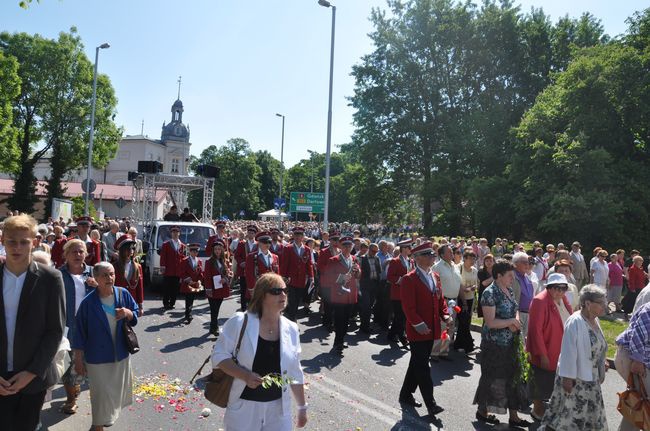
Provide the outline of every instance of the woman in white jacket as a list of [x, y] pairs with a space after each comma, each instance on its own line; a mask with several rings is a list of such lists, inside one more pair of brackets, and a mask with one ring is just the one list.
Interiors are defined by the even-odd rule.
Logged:
[[606, 312], [606, 291], [595, 284], [585, 285], [580, 292], [580, 302], [581, 310], [572, 314], [565, 323], [564, 332], [554, 388], [549, 405], [542, 420], [546, 430], [562, 431], [595, 430], [604, 431], [608, 429], [601, 389], [601, 385], [605, 377], [607, 343], [600, 327], [598, 318]]
[[[303, 378], [299, 355], [301, 351], [298, 327], [295, 323], [282, 316], [287, 300], [287, 289], [281, 277], [273, 273], [267, 273], [260, 277], [255, 285], [254, 292], [246, 313], [238, 313], [226, 322], [222, 332], [216, 343], [212, 357], [213, 366], [234, 377], [224, 419], [226, 431], [283, 431], [292, 429], [291, 400], [291, 391], [298, 405], [297, 427], [304, 427], [307, 421], [307, 406], [304, 393]], [[245, 319], [247, 320], [239, 352], [235, 363], [233, 356]], [[271, 375], [275, 383], [269, 385]]]

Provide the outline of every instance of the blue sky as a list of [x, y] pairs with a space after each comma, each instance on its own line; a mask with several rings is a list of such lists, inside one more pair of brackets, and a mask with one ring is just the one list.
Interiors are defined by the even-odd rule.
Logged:
[[[144, 134], [159, 139], [162, 123], [171, 119], [171, 106], [176, 98], [178, 75], [182, 76], [181, 98], [185, 106], [184, 121], [191, 126], [192, 154], [197, 155], [210, 144], [221, 145], [229, 138], [238, 137], [247, 139], [254, 150], [265, 149], [280, 159], [281, 119], [275, 116], [276, 112], [286, 115], [284, 164], [290, 166], [309, 156], [307, 150], [325, 152], [326, 136], [331, 11], [318, 5], [316, 0], [250, 1], [220, 0], [185, 1], [155, 0], [42, 0], [25, 10], [18, 7], [18, 0], [1, 0], [0, 5], [0, 30], [35, 33], [54, 38], [60, 32], [76, 25], [92, 60], [95, 46], [107, 41], [112, 47], [100, 53], [99, 69], [111, 77], [119, 100], [117, 123], [125, 127], [125, 134], [139, 134], [144, 119]], [[363, 55], [373, 50], [367, 35], [372, 29], [368, 18], [373, 7], [386, 8], [386, 0], [338, 0], [337, 6], [333, 120], [333, 146], [349, 142], [353, 130], [351, 109], [345, 97], [353, 95], [351, 68]], [[613, 36], [626, 31], [625, 18], [648, 5], [641, 0], [524, 0], [519, 2], [526, 12], [531, 6], [542, 7], [554, 20], [563, 15], [578, 16], [586, 10], [601, 19], [607, 33]]]

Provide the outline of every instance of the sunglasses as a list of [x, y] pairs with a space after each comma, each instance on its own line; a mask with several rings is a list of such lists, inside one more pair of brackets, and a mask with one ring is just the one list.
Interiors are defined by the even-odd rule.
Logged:
[[271, 288], [266, 292], [272, 295], [277, 296], [281, 295], [282, 293], [286, 294], [288, 293], [288, 289], [286, 288], [282, 288], [274, 287], [276, 288]]
[[565, 292], [568, 290], [568, 285], [560, 284], [562, 285], [556, 285], [549, 286], [547, 287], [551, 288]]

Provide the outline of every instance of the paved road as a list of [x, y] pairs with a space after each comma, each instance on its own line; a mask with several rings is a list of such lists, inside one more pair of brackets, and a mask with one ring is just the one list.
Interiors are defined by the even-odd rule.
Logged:
[[[459, 354], [452, 354], [453, 362], [436, 364], [433, 373], [436, 400], [446, 409], [433, 423], [429, 423], [425, 408], [402, 410], [396, 400], [409, 359], [408, 352], [387, 345], [383, 336], [350, 334], [345, 357], [338, 358], [328, 354], [334, 337], [320, 328], [316, 313], [299, 319], [303, 346], [302, 363], [305, 371], [307, 395], [310, 404], [308, 430], [350, 430], [354, 431], [399, 430], [449, 430], [453, 431], [502, 429], [479, 424], [474, 418], [475, 407], [471, 405], [481, 368], [471, 359]], [[207, 336], [209, 309], [205, 300], [198, 301], [193, 322], [189, 325], [181, 324], [183, 301], [178, 301], [174, 311], [163, 313], [156, 297], [145, 301], [146, 315], [136, 328], [143, 350], [132, 357], [136, 386], [140, 393], [133, 405], [124, 409], [112, 430], [218, 430], [223, 428], [223, 410], [204, 401], [201, 393], [188, 385], [189, 380], [212, 349], [215, 338]], [[52, 401], [44, 406], [42, 418], [45, 431], [87, 430], [91, 427], [90, 402], [87, 389], [82, 392], [78, 413], [70, 417], [57, 411], [66, 397], [61, 387], [55, 389]], [[616, 411], [617, 392], [623, 389], [623, 381], [615, 371], [609, 371], [603, 388], [610, 429], [617, 428], [621, 417]], [[230, 316], [239, 306], [233, 296], [224, 302], [221, 315]], [[200, 412], [207, 407], [211, 408], [211, 415], [205, 419]]]

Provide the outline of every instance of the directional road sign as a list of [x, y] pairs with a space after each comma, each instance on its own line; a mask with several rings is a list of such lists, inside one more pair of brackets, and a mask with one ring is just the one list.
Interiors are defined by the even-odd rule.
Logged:
[[317, 213], [324, 213], [324, 193], [306, 192], [290, 192], [290, 212]]

